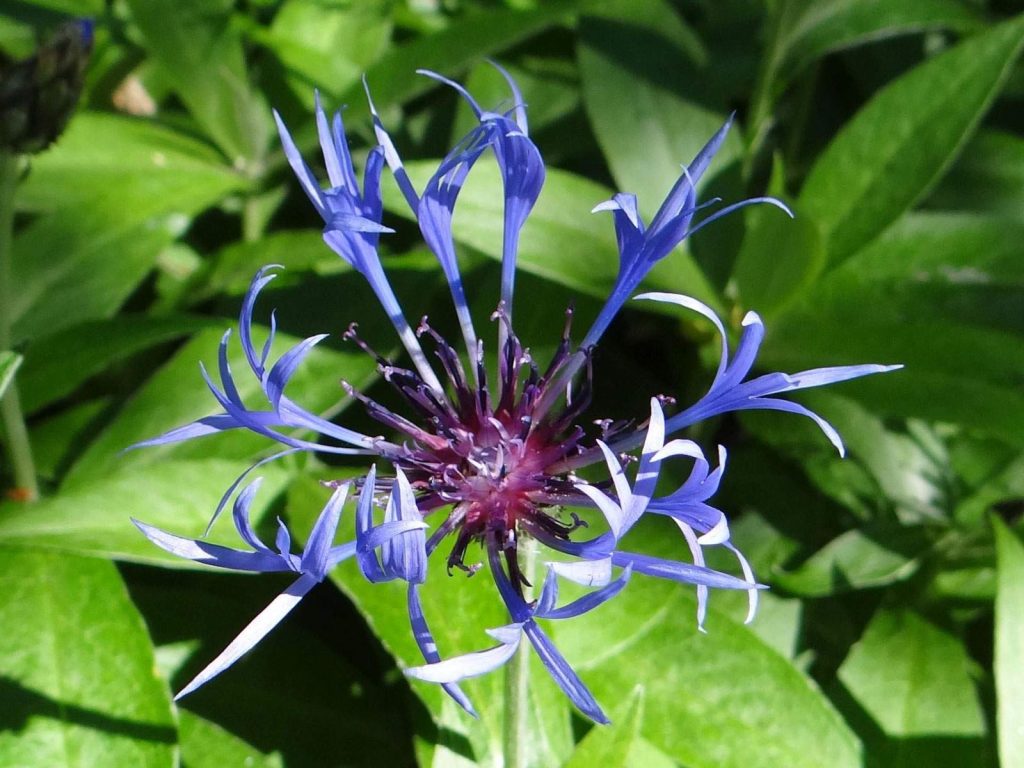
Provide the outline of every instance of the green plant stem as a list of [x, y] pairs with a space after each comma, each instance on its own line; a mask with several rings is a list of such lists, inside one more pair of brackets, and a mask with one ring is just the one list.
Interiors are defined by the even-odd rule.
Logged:
[[[529, 687], [529, 660], [530, 643], [525, 639], [522, 639], [516, 652], [506, 667], [505, 693], [504, 768], [527, 768], [525, 747], [528, 741]], [[532, 582], [536, 553], [536, 542], [527, 535], [519, 538], [519, 552], [522, 557], [522, 571], [527, 580]], [[531, 598], [531, 594], [525, 594], [527, 601]]]
[[[0, 349], [10, 349], [12, 344], [12, 250], [15, 189], [18, 181], [20, 160], [18, 156], [0, 152]], [[16, 381], [12, 381], [0, 403], [0, 411], [17, 489], [26, 500], [35, 501], [39, 495], [35, 469], [28, 433], [21, 408]]]

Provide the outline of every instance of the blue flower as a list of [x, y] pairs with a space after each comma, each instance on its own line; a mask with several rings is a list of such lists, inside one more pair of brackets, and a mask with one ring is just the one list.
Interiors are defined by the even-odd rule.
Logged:
[[[332, 545], [350, 483], [340, 483], [318, 519], [302, 556], [291, 554], [286, 528], [279, 533], [276, 551], [262, 544], [249, 527], [248, 512], [257, 483], [241, 491], [235, 504], [235, 526], [250, 550], [236, 550], [176, 536], [136, 523], [154, 543], [179, 556], [218, 567], [260, 571], [294, 571], [300, 577], [178, 696], [203, 684], [250, 648], [341, 560], [353, 558], [369, 582], [405, 581], [411, 630], [426, 663], [406, 671], [412, 677], [438, 683], [469, 713], [474, 709], [457, 682], [492, 671], [510, 659], [525, 637], [553, 678], [579, 710], [598, 723], [608, 721], [596, 700], [544, 631], [540, 622], [570, 619], [596, 609], [623, 591], [634, 573], [696, 586], [699, 625], [702, 629], [710, 587], [748, 591], [752, 620], [760, 588], [747, 561], [731, 542], [726, 515], [710, 503], [725, 473], [724, 448], [714, 469], [697, 444], [672, 435], [699, 421], [725, 412], [755, 408], [787, 411], [812, 418], [842, 452], [842, 444], [833, 427], [805, 407], [777, 395], [890, 370], [897, 366], [864, 365], [750, 376], [763, 334], [761, 319], [749, 312], [735, 353], [730, 359], [726, 328], [712, 310], [690, 298], [672, 293], [643, 294], [634, 298], [670, 303], [701, 314], [714, 324], [722, 340], [721, 362], [709, 390], [695, 405], [667, 414], [657, 397], [644, 424], [593, 434], [589, 415], [593, 347], [654, 264], [698, 229], [744, 205], [763, 202], [789, 211], [773, 197], [743, 200], [695, 221], [701, 211], [719, 201], [697, 204], [695, 188], [730, 128], [728, 121], [684, 171], [648, 227], [639, 217], [635, 195], [618, 194], [594, 210], [611, 210], [621, 259], [618, 277], [607, 302], [578, 347], [572, 340], [570, 311], [553, 359], [542, 370], [518, 341], [513, 324], [515, 270], [520, 232], [541, 192], [546, 172], [538, 149], [529, 136], [525, 105], [514, 81], [501, 69], [511, 89], [511, 107], [505, 112], [484, 111], [460, 85], [429, 71], [422, 73], [455, 89], [471, 106], [479, 122], [442, 161], [421, 192], [416, 190], [371, 100], [370, 107], [377, 144], [368, 155], [360, 188], [339, 113], [329, 122], [317, 98], [316, 119], [329, 186], [322, 189], [275, 112], [285, 155], [324, 225], [324, 242], [366, 279], [388, 315], [411, 362], [409, 369], [373, 353], [352, 327], [343, 336], [374, 356], [380, 373], [406, 406], [402, 414], [349, 387], [389, 437], [370, 436], [311, 414], [284, 394], [291, 376], [323, 334], [304, 339], [272, 363], [268, 360], [276, 322], [271, 313], [269, 339], [257, 350], [252, 319], [258, 297], [275, 275], [267, 267], [256, 274], [242, 303], [238, 337], [264, 402], [254, 407], [243, 402], [227, 359], [228, 333], [220, 344], [219, 383], [202, 371], [222, 411], [145, 442], [153, 446], [232, 429], [247, 429], [284, 446], [251, 469], [295, 451], [374, 455], [378, 461], [358, 480], [353, 543]], [[459, 267], [451, 223], [462, 187], [478, 161], [492, 154], [502, 178], [504, 206], [496, 378], [483, 366], [483, 342], [474, 327]], [[462, 353], [423, 320], [414, 331], [389, 283], [377, 248], [382, 234], [381, 175], [387, 165], [447, 281], [462, 336]], [[511, 623], [487, 631], [498, 645], [442, 658], [422, 607], [429, 560], [444, 540], [452, 541], [445, 560], [448, 572], [489, 570]], [[688, 561], [659, 558], [623, 548], [624, 536], [647, 514], [667, 516], [678, 526], [689, 553]], [[532, 601], [518, 546], [528, 538], [554, 551], [540, 595]], [[662, 465], [667, 460], [693, 462], [687, 479], [668, 495], [655, 496]], [[704, 548], [723, 545], [737, 556], [741, 577], [707, 568]], [[572, 507], [599, 512], [608, 530], [589, 534]], [[589, 588], [582, 597], [559, 607], [559, 580], [568, 580]], [[587, 484], [573, 473], [588, 464], [608, 470], [606, 479]], [[466, 564], [467, 549], [474, 542], [483, 546], [487, 563]], [[247, 473], [230, 485], [214, 516], [224, 507]], [[622, 456], [639, 448], [635, 474]], [[318, 437], [295, 436], [296, 429]]]

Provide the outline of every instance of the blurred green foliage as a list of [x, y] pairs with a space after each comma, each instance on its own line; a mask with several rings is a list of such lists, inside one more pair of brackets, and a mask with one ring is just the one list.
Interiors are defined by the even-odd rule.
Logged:
[[[1012, 0], [505, 0], [12, 0], [0, 12], [0, 50], [13, 62], [69, 17], [93, 17], [96, 37], [81, 108], [55, 146], [33, 158], [17, 189], [12, 286], [13, 349], [0, 351], [0, 392], [17, 377], [45, 494], [40, 503], [0, 502], [0, 766], [171, 766], [498, 765], [502, 712], [500, 675], [468, 684], [483, 717], [471, 722], [434, 688], [406, 682], [397, 667], [418, 661], [400, 594], [344, 568], [253, 655], [176, 708], [169, 696], [281, 587], [281, 582], [182, 570], [136, 534], [129, 516], [197, 535], [230, 480], [268, 447], [256, 437], [226, 434], [187, 444], [122, 454], [126, 445], [215, 410], [196, 367], [211, 360], [253, 271], [272, 261], [288, 268], [267, 296], [287, 335], [332, 331], [294, 382], [293, 398], [310, 408], [362, 424], [337, 382], [373, 387], [373, 363], [339, 340], [350, 320], [383, 352], [394, 343], [368, 288], [328, 250], [278, 147], [269, 108], [278, 108], [311, 156], [313, 88], [331, 107], [344, 104], [357, 164], [373, 141], [360, 80], [363, 73], [415, 179], [472, 124], [464, 104], [413, 71], [424, 66], [464, 80], [485, 106], [498, 108], [508, 96], [485, 57], [496, 57], [516, 76], [528, 100], [534, 137], [549, 166], [548, 184], [522, 237], [518, 329], [539, 359], [557, 342], [562, 308], [573, 300], [585, 324], [618, 268], [611, 223], [587, 212], [615, 190], [633, 191], [649, 216], [695, 151], [733, 110], [738, 123], [711, 170], [704, 195], [777, 194], [798, 212], [793, 223], [754, 208], [703, 233], [656, 268], [646, 285], [691, 294], [721, 310], [736, 330], [746, 309], [757, 309], [769, 325], [761, 366], [782, 371], [861, 362], [906, 363], [905, 371], [803, 397], [841, 430], [850, 452], [841, 460], [811, 425], [760, 412], [706, 424], [692, 438], [731, 449], [720, 503], [769, 593], [758, 620], [744, 628], [736, 595], [713, 595], [708, 636], [696, 633], [693, 595], [673, 584], [634, 581], [626, 598], [554, 630], [559, 644], [615, 718], [608, 730], [589, 730], [544, 674], [533, 675], [530, 757], [534, 764], [709, 768], [1024, 765], [1021, 697], [1024, 449], [1024, 8]], [[620, 319], [596, 356], [597, 411], [618, 417], [641, 412], [651, 391], [689, 399], [707, 383], [718, 352], [709, 328], [634, 307]], [[455, 224], [476, 312], [485, 317], [496, 304], [501, 212], [498, 175], [481, 166], [461, 196]], [[483, 628], [504, 622], [488, 583], [444, 576], [439, 566], [425, 595], [443, 654], [478, 648]], [[452, 322], [439, 276], [389, 188], [388, 268], [411, 315]], [[260, 513], [307, 527], [326, 497], [315, 480], [349, 471], [305, 456], [269, 468]], [[637, 532], [654, 552], [671, 547], [655, 522]]]

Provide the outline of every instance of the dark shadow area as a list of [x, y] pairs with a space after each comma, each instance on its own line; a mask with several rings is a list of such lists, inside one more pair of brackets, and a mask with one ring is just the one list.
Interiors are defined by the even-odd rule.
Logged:
[[55, 720], [136, 740], [173, 744], [177, 741], [177, 730], [170, 726], [141, 722], [112, 716], [90, 709], [57, 700], [26, 687], [9, 677], [0, 675], [0, 731], [18, 731], [24, 728], [31, 717], [38, 717]]
[[997, 765], [991, 744], [980, 736], [970, 736], [924, 735], [902, 738], [891, 736], [883, 731], [870, 715], [850, 694], [843, 685], [837, 683], [829, 687], [828, 693], [829, 697], [864, 744], [864, 768], [886, 768], [926, 766], [941, 766], [945, 768], [983, 768]]

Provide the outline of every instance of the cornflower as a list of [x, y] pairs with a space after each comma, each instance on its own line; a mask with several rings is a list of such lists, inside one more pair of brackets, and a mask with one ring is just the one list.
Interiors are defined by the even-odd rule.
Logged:
[[[580, 426], [591, 401], [593, 352], [609, 325], [655, 264], [698, 229], [742, 206], [764, 202], [790, 213], [782, 202], [765, 196], [747, 199], [697, 218], [711, 203], [697, 204], [696, 187], [730, 129], [727, 121], [684, 170], [648, 227], [640, 217], [635, 195], [619, 193], [593, 210], [612, 212], [621, 261], [611, 294], [579, 345], [572, 344], [570, 310], [559, 345], [543, 371], [519, 342], [512, 319], [518, 239], [546, 179], [542, 157], [529, 136], [525, 105], [515, 81], [498, 66], [511, 89], [513, 107], [505, 112], [484, 111], [463, 87], [431, 71], [421, 73], [454, 88], [476, 113], [477, 125], [454, 146], [420, 193], [413, 184], [367, 92], [377, 143], [367, 157], [361, 186], [355, 173], [340, 112], [329, 121], [317, 98], [316, 120], [329, 186], [322, 188], [275, 111], [284, 152], [307, 197], [324, 222], [323, 241], [367, 280], [394, 327], [411, 364], [408, 368], [373, 352], [352, 327], [343, 335], [374, 356], [382, 378], [395, 390], [412, 415], [402, 415], [348, 386], [370, 415], [399, 440], [365, 434], [313, 415], [283, 394], [290, 377], [323, 334], [306, 339], [269, 363], [275, 324], [260, 351], [253, 341], [253, 311], [260, 293], [276, 275], [269, 267], [257, 272], [242, 303], [238, 328], [242, 350], [267, 402], [256, 409], [242, 402], [228, 360], [229, 331], [220, 344], [219, 384], [202, 372], [222, 411], [143, 443], [154, 446], [232, 429], [247, 429], [284, 445], [284, 449], [254, 466], [296, 451], [372, 456], [389, 469], [378, 474], [376, 463], [362, 478], [338, 484], [317, 522], [302, 557], [291, 554], [283, 525], [275, 554], [257, 539], [246, 522], [254, 487], [244, 489], [235, 505], [236, 528], [253, 551], [242, 553], [139, 525], [146, 537], [173, 554], [228, 569], [298, 572], [300, 578], [178, 695], [184, 695], [222, 671], [269, 632], [304, 594], [340, 562], [353, 556], [369, 581], [405, 581], [411, 628], [426, 663], [406, 670], [408, 676], [440, 684], [466, 711], [474, 712], [458, 681], [495, 670], [511, 658], [525, 637], [575, 707], [596, 722], [608, 722], [599, 704], [538, 622], [570, 619], [593, 610], [622, 592], [630, 576], [637, 573], [697, 586], [699, 625], [702, 629], [709, 588], [747, 590], [752, 620], [760, 588], [747, 561], [732, 544], [725, 514], [708, 503], [719, 486], [726, 462], [722, 447], [714, 471], [697, 443], [671, 436], [710, 416], [746, 409], [784, 410], [812, 418], [842, 453], [840, 436], [818, 414], [776, 395], [890, 370], [898, 366], [860, 365], [749, 377], [765, 330], [757, 314], [748, 313], [733, 357], [724, 326], [712, 309], [687, 296], [651, 292], [634, 298], [676, 305], [710, 319], [721, 337], [721, 360], [710, 390], [696, 404], [666, 416], [663, 398], [652, 397], [648, 418], [638, 426], [603, 423], [599, 437]], [[504, 205], [496, 380], [485, 368], [484, 345], [473, 324], [456, 254], [451, 222], [459, 195], [476, 162], [488, 151], [495, 156], [503, 184]], [[382, 224], [381, 175], [387, 165], [447, 280], [462, 338], [464, 356], [423, 319], [413, 330], [389, 282], [378, 249], [380, 236], [392, 231]], [[487, 631], [498, 645], [442, 660], [422, 608], [428, 561], [447, 539], [447, 572], [489, 570], [511, 623]], [[693, 562], [654, 557], [623, 548], [625, 534], [647, 513], [669, 517], [678, 525]], [[553, 551], [539, 598], [530, 601], [519, 549], [524, 538], [534, 539]], [[331, 546], [350, 484], [359, 487], [353, 543]], [[693, 462], [687, 481], [663, 497], [655, 496], [662, 464], [671, 458]], [[724, 546], [737, 555], [742, 577], [707, 568], [702, 551], [707, 546]], [[609, 530], [590, 536], [572, 507], [600, 511]], [[581, 597], [559, 606], [559, 579], [588, 587]], [[608, 469], [608, 480], [588, 484], [574, 473], [588, 464]], [[467, 550], [474, 541], [484, 547], [487, 563], [466, 564]], [[621, 456], [640, 449], [632, 481]], [[296, 428], [319, 436], [314, 440], [294, 436]], [[376, 508], [384, 507], [382, 522], [374, 524]], [[241, 482], [241, 477], [228, 490], [221, 507]], [[435, 364], [420, 342], [430, 344]]]

